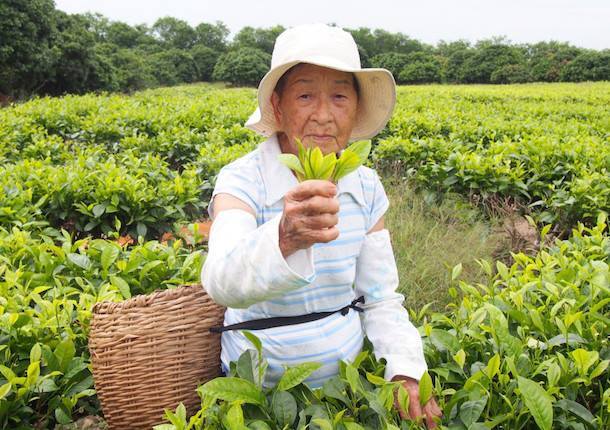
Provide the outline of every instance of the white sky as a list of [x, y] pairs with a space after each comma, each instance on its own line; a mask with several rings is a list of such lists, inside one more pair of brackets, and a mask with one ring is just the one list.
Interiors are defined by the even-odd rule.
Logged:
[[168, 15], [185, 20], [193, 25], [203, 22], [223, 21], [229, 28], [232, 36], [244, 26], [269, 27], [278, 24], [288, 27], [299, 24], [314, 22], [335, 23], [339, 26], [353, 28], [360, 27], [379, 28], [394, 32], [400, 32], [426, 43], [435, 44], [440, 40], [452, 41], [462, 39], [474, 41], [495, 36], [506, 36], [513, 42], [535, 42], [549, 40], [566, 41], [581, 47], [599, 49], [610, 48], [610, 0], [402, 0], [340, 0], [305, 0], [301, 1], [277, 0], [170, 0], [55, 0], [57, 8], [70, 13], [99, 12], [110, 19], [134, 24], [143, 23], [152, 24], [157, 18]]

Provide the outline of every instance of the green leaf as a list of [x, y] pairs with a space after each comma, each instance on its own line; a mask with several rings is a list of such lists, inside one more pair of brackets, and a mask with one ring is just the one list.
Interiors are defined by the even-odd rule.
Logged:
[[323, 155], [319, 147], [316, 147], [311, 150], [309, 157], [309, 161], [312, 173], [312, 177], [309, 179], [320, 179], [321, 168], [323, 163]]
[[125, 280], [117, 276], [111, 275], [110, 274], [109, 279], [112, 285], [116, 287], [120, 292], [123, 297], [123, 298], [127, 299], [131, 298], [131, 293], [129, 285]]
[[69, 253], [67, 256], [68, 260], [73, 264], [85, 270], [89, 269], [91, 265], [91, 262], [88, 256], [84, 254], [74, 253]]
[[66, 412], [63, 407], [59, 407], [54, 410], [56, 421], [57, 419], [58, 423], [66, 425], [72, 422], [72, 419], [69, 413], [69, 412], [70, 411]]
[[571, 352], [570, 354], [573, 358], [575, 362], [576, 367], [578, 371], [581, 376], [585, 376], [588, 370], [592, 365], [596, 363], [599, 358], [599, 353], [596, 351], [588, 351], [580, 348]]
[[141, 222], [138, 222], [136, 227], [137, 233], [140, 236], [146, 236], [147, 230], [147, 225]]
[[345, 149], [356, 154], [360, 160], [361, 164], [365, 163], [370, 153], [372, 145], [370, 140], [366, 140], [362, 141], [354, 142]]
[[451, 276], [451, 280], [454, 281], [459, 277], [462, 272], [463, 268], [462, 263], [460, 263], [453, 267]]
[[460, 407], [459, 414], [460, 419], [467, 428], [468, 428], [479, 419], [487, 403], [488, 398], [485, 396], [480, 399], [476, 400], [472, 400], [464, 402]]
[[454, 361], [458, 364], [460, 368], [463, 368], [464, 367], [466, 355], [464, 350], [462, 349], [460, 349], [453, 357]]
[[485, 373], [490, 380], [498, 373], [500, 366], [501, 361], [500, 358], [499, 354], [495, 354], [489, 361], [485, 369]]
[[109, 268], [119, 256], [119, 249], [115, 246], [111, 244], [106, 244], [103, 249], [101, 255], [101, 262], [103, 270], [107, 271]]
[[423, 406], [429, 401], [432, 396], [433, 387], [432, 380], [427, 370], [422, 376], [419, 382], [419, 390], [420, 404]]
[[40, 363], [39, 361], [35, 361], [33, 362], [32, 362], [28, 365], [26, 382], [27, 386], [31, 387], [35, 386], [37, 380], [40, 375]]
[[242, 333], [253, 345], [255, 347], [258, 354], [262, 354], [262, 343], [258, 337], [252, 333], [244, 330]]
[[280, 162], [292, 170], [301, 174], [305, 174], [305, 172], [298, 157], [293, 154], [279, 154], [278, 158]]
[[408, 415], [409, 411], [410, 403], [410, 397], [408, 392], [404, 385], [401, 382], [398, 386], [397, 395], [398, 403], [404, 412]]
[[239, 401], [252, 404], [265, 405], [265, 397], [258, 387], [251, 382], [239, 378], [231, 377], [222, 377], [216, 378], [204, 384], [201, 390], [204, 395], [208, 395], [222, 400], [231, 401]]
[[332, 152], [323, 157], [319, 172], [318, 178], [323, 180], [327, 180], [331, 179], [336, 163], [336, 154]]
[[75, 348], [74, 344], [70, 339], [66, 339], [58, 344], [54, 351], [54, 354], [57, 360], [58, 365], [60, 371], [65, 372], [69, 365], [75, 354]]
[[225, 416], [224, 422], [226, 426], [229, 430], [242, 430], [245, 428], [243, 412], [242, 408], [240, 403], [235, 403], [230, 407]]
[[11, 389], [12, 385], [10, 382], [8, 382], [1, 386], [0, 387], [0, 400], [4, 399], [7, 396]]
[[610, 363], [610, 360], [602, 360], [591, 373], [589, 376], [590, 379], [593, 379], [603, 374], [607, 368]]
[[337, 182], [342, 178], [348, 174], [356, 170], [362, 164], [357, 154], [347, 150], [344, 150], [335, 165], [335, 170], [332, 176], [332, 181]]
[[313, 419], [312, 420], [312, 424], [313, 423], [320, 427], [321, 430], [333, 430], [333, 428], [332, 424], [328, 419], [320, 418], [315, 418]]
[[567, 399], [561, 399], [555, 403], [555, 407], [562, 411], [568, 411], [586, 425], [588, 426], [592, 424], [595, 420], [595, 418], [591, 412], [581, 404], [571, 400]]
[[255, 365], [255, 356], [256, 352], [252, 349], [248, 349], [241, 354], [237, 362], [237, 373], [239, 377], [250, 382], [255, 383], [255, 371], [254, 373]]
[[104, 204], [96, 204], [93, 208], [93, 213], [96, 218], [98, 218], [105, 213], [106, 209], [106, 205]]
[[518, 385], [522, 400], [529, 410], [538, 426], [543, 430], [549, 430], [552, 428], [553, 418], [553, 414], [552, 401], [550, 395], [536, 382], [520, 376], [518, 378]]
[[272, 410], [276, 420], [282, 428], [288, 426], [290, 429], [297, 416], [297, 404], [295, 399], [289, 392], [283, 391], [279, 391], [274, 393], [272, 401]]
[[555, 386], [558, 382], [561, 376], [561, 370], [558, 364], [554, 362], [549, 365], [549, 366], [547, 370], [547, 378], [549, 386]]
[[252, 422], [248, 425], [248, 429], [253, 430], [272, 430], [270, 426], [265, 422], [260, 420], [257, 420]]
[[345, 426], [346, 430], [366, 430], [362, 426], [354, 422], [344, 422], [343, 425]]
[[383, 386], [384, 385], [388, 384], [388, 381], [381, 377], [373, 374], [369, 372], [366, 372], [366, 377], [368, 381], [375, 385]]
[[363, 391], [360, 382], [359, 373], [357, 369], [351, 364], [346, 364], [346, 379], [353, 393], [355, 393]]
[[320, 363], [311, 362], [307, 362], [294, 367], [290, 367], [285, 371], [277, 385], [277, 391], [283, 391], [288, 390], [294, 387], [299, 384], [307, 378], [314, 372], [321, 367]]
[[441, 352], [447, 351], [453, 353], [460, 349], [460, 344], [456, 336], [452, 334], [447, 331], [439, 329], [432, 329], [430, 333], [430, 340], [437, 349]]
[[337, 376], [329, 379], [324, 382], [322, 389], [324, 396], [339, 400], [345, 404], [349, 404], [349, 400], [346, 394], [346, 384]]
[[30, 351], [30, 362], [40, 361], [42, 353], [42, 349], [40, 343], [36, 342]]

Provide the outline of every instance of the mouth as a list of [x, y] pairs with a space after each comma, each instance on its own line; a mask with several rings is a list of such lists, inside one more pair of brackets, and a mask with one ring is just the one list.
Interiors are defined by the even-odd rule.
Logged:
[[335, 141], [335, 137], [331, 135], [316, 135], [312, 134], [307, 136], [311, 140], [316, 143], [326, 143]]

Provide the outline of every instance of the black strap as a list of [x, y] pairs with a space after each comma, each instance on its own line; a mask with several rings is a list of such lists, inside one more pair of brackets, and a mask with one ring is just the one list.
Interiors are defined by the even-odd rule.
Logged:
[[359, 312], [365, 311], [356, 304], [360, 303], [365, 303], [364, 296], [360, 296], [349, 304], [338, 310], [325, 312], [319, 312], [295, 316], [283, 317], [277, 317], [257, 319], [242, 322], [226, 326], [211, 327], [208, 331], [215, 333], [219, 333], [230, 330], [239, 330], [243, 329], [250, 330], [258, 330], [297, 324], [318, 320], [339, 312], [344, 316], [349, 312], [349, 309], [353, 309]]

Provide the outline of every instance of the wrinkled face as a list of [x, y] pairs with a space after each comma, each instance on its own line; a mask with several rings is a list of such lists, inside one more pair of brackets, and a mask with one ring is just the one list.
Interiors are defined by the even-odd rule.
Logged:
[[297, 153], [295, 138], [299, 138], [306, 147], [318, 146], [324, 154], [340, 151], [346, 147], [353, 128], [355, 124], [358, 100], [353, 74], [310, 64], [299, 64], [290, 70], [280, 94], [274, 91], [271, 99], [276, 120], [282, 133], [278, 133], [283, 152]]

